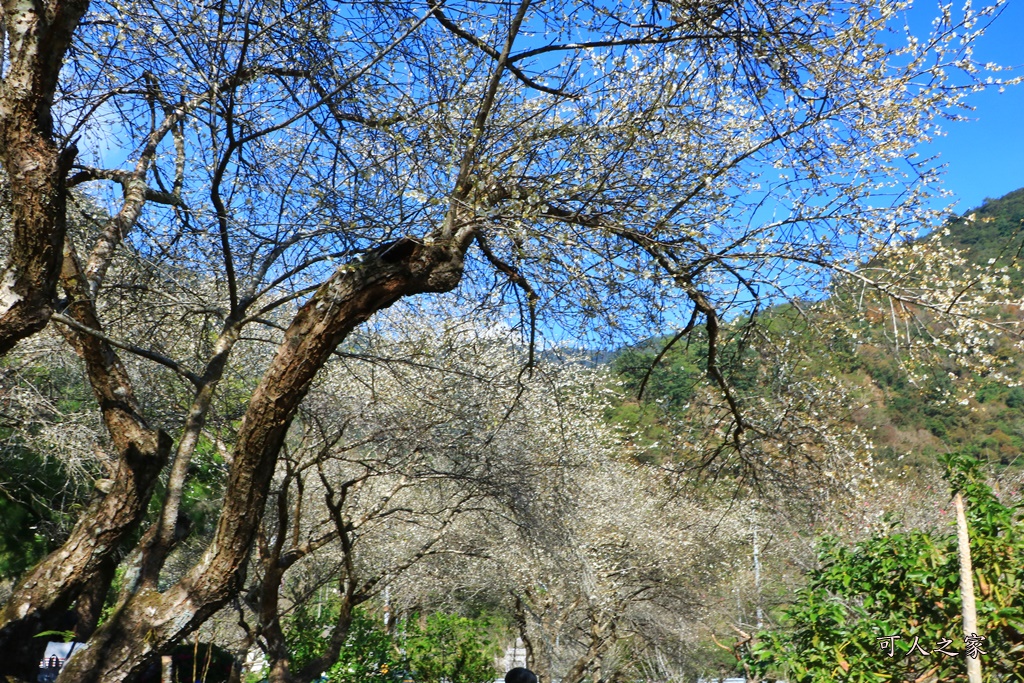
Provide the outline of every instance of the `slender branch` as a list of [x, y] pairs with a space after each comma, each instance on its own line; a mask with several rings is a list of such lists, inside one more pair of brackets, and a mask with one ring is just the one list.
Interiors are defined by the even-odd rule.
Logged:
[[[87, 167], [78, 167], [82, 169], [67, 180], [67, 186], [72, 187], [85, 182], [97, 180], [108, 180], [120, 183], [127, 195], [130, 183], [135, 179], [132, 172], [116, 169], [99, 169]], [[185, 204], [177, 192], [171, 192], [155, 190], [145, 185], [143, 192], [145, 201], [183, 208], [185, 208]], [[180, 186], [176, 178], [176, 185], [180, 190]]]
[[[715, 40], [745, 38], [756, 38], [761, 34], [753, 31], [719, 31], [704, 33], [670, 34], [670, 29], [664, 29], [661, 36], [651, 34], [645, 37], [633, 38], [623, 38], [576, 43], [554, 44], [525, 51], [511, 57], [509, 61], [514, 62], [555, 51], [583, 50], [607, 47], [618, 47], [642, 45], [659, 45], [692, 40]], [[788, 34], [779, 33], [779, 35], [797, 35], [790, 31]]]
[[[457, 36], [474, 46], [497, 61], [501, 61], [501, 54], [476, 36], [462, 28], [454, 21], [448, 18], [441, 10], [441, 4], [432, 0], [428, 0], [428, 4], [432, 9], [432, 13], [441, 25]], [[521, 81], [529, 87], [546, 93], [562, 97], [573, 98], [577, 96], [560, 89], [546, 86], [529, 77], [520, 69], [512, 64], [518, 57], [508, 59], [506, 68]]]
[[481, 250], [487, 259], [494, 267], [507, 276], [512, 283], [524, 291], [527, 299], [530, 333], [527, 367], [532, 375], [532, 370], [534, 366], [536, 323], [536, 303], [539, 297], [529, 282], [518, 269], [502, 260], [493, 253], [483, 233], [479, 231], [474, 235]]
[[200, 386], [201, 380], [197, 375], [186, 369], [178, 362], [162, 354], [131, 344], [114, 339], [100, 331], [89, 327], [71, 318], [60, 313], [53, 313], [51, 319], [79, 332], [95, 337], [115, 347], [155, 362], [167, 367], [196, 386]]
[[733, 432], [733, 441], [738, 451], [741, 447], [740, 438], [744, 430], [751, 426], [744, 418], [734, 395], [717, 363], [717, 343], [719, 332], [719, 323], [716, 311], [704, 294], [693, 284], [694, 272], [681, 272], [666, 256], [661, 243], [636, 230], [621, 227], [601, 215], [587, 216], [552, 205], [548, 205], [542, 215], [594, 228], [604, 229], [637, 245], [652, 257], [675, 281], [695, 305], [695, 309], [706, 317], [705, 327], [708, 333], [708, 351], [706, 359], [706, 371], [709, 377], [715, 381], [722, 391], [735, 421], [736, 428]]
[[692, 331], [695, 326], [699, 312], [695, 307], [690, 319], [686, 326], [677, 333], [659, 352], [653, 360], [647, 370], [644, 377], [641, 382], [638, 390], [637, 401], [641, 400], [645, 389], [654, 369], [660, 362], [664, 356], [675, 344]]
[[[232, 75], [190, 100], [175, 107], [169, 106], [156, 84], [151, 82], [149, 90], [151, 96], [161, 101], [165, 106], [165, 115], [161, 123], [151, 131], [132, 171], [127, 172], [127, 181], [118, 180], [125, 189], [123, 205], [116, 215], [107, 221], [90, 254], [85, 269], [88, 280], [90, 295], [95, 297], [112, 259], [114, 250], [135, 225], [147, 200], [147, 194], [167, 200], [169, 196], [153, 195], [145, 181], [146, 175], [156, 155], [158, 147], [168, 133], [180, 132], [180, 125], [186, 116], [207, 101], [215, 97], [220, 90], [239, 86], [258, 72], [245, 72]], [[180, 191], [179, 177], [183, 178], [184, 166], [184, 142], [176, 139], [175, 144], [177, 156], [175, 184]]]
[[311, 112], [323, 105], [350, 86], [395, 49], [410, 35], [420, 28], [430, 17], [432, 13], [428, 12], [399, 35], [390, 43], [368, 61], [365, 65], [334, 88], [322, 95], [320, 99], [305, 109], [278, 123], [266, 128], [255, 131], [238, 139], [241, 144], [288, 127]]

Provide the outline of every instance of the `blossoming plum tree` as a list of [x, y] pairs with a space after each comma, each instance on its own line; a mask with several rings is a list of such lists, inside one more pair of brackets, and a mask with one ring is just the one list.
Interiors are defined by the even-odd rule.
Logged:
[[[686, 333], [699, 323], [707, 332], [706, 376], [721, 393], [731, 416], [721, 431], [738, 448], [762, 427], [742, 412], [716, 354], [722, 321], [823, 284], [922, 221], [935, 168], [914, 156], [914, 146], [934, 134], [938, 118], [955, 115], [982, 75], [970, 49], [999, 7], [943, 9], [930, 35], [914, 38], [901, 27], [905, 1], [770, 0], [480, 3], [473, 0], [313, 3], [46, 0], [5, 2], [0, 27], [0, 144], [8, 241], [0, 292], [0, 353], [53, 322], [81, 359], [109, 440], [108, 480], [60, 547], [24, 575], [0, 611], [0, 648], [15, 651], [82, 595], [109, 587], [112, 564], [145, 515], [161, 472], [166, 474], [157, 517], [141, 534], [139, 578], [62, 674], [63, 681], [129, 681], [231, 599], [247, 564], [289, 429], [320, 370], [356, 327], [407, 296], [448, 294], [520, 317], [532, 349], [537, 331], [621, 339], [677, 325]], [[229, 431], [222, 505], [209, 543], [187, 572], [162, 585], [189, 471], [218, 392], [226, 391], [254, 338], [276, 344]], [[174, 415], [154, 414], [140, 398], [125, 356], [143, 358], [152, 373], [171, 372], [189, 399]], [[105, 207], [80, 234], [67, 228], [73, 187]], [[974, 316], [980, 299], [963, 295], [950, 302]], [[898, 286], [885, 285], [885, 297], [904, 297]], [[196, 344], [182, 330], [205, 332]]]

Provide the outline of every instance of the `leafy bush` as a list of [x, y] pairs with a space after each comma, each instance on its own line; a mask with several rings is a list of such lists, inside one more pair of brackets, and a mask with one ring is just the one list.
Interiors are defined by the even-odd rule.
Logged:
[[[820, 569], [812, 574], [808, 584], [784, 613], [781, 628], [760, 634], [744, 659], [751, 671], [761, 676], [782, 675], [792, 683], [816, 683], [835, 680], [866, 681], [922, 680], [932, 673], [942, 681], [966, 681], [956, 534], [913, 532], [880, 534], [849, 548], [830, 538], [820, 542]], [[979, 633], [983, 638], [982, 672], [986, 681], [1024, 681], [1024, 531], [1020, 506], [1005, 506], [980, 479], [977, 460], [962, 455], [945, 458], [946, 476], [953, 491], [963, 491], [966, 503], [976, 590]], [[892, 657], [883, 638], [895, 635]], [[958, 655], [944, 655], [936, 650], [946, 638], [950, 641], [943, 649]], [[913, 647], [916, 641], [929, 655]]]
[[1014, 387], [1009, 390], [1005, 403], [1009, 408], [1016, 409], [1024, 407], [1024, 388], [1020, 387]]
[[441, 613], [435, 613], [426, 618], [422, 625], [415, 623], [409, 631], [405, 644], [408, 654], [410, 667], [414, 673], [415, 680], [425, 683], [490, 683], [497, 675], [494, 664], [495, 657], [501, 654], [501, 649], [493, 635], [499, 624], [488, 618], [474, 619]]
[[[384, 631], [378, 618], [358, 608], [354, 613], [347, 640], [339, 655], [339, 659], [325, 674], [326, 680], [332, 683], [393, 683], [405, 679], [405, 660], [388, 633]], [[327, 642], [323, 635], [324, 630], [338, 618], [336, 605], [328, 603], [317, 606], [310, 604], [299, 604], [289, 621], [286, 637], [293, 670], [298, 670], [311, 660], [321, 655]]]
[[[496, 677], [494, 659], [502, 651], [495, 635], [505, 630], [502, 624], [487, 617], [474, 619], [436, 612], [422, 620], [414, 615], [407, 620], [399, 635], [393, 635], [384, 629], [381, 619], [367, 610], [356, 609], [347, 640], [339, 655], [339, 659], [325, 674], [328, 683], [397, 683], [403, 681], [422, 683], [488, 683]], [[326, 642], [322, 635], [326, 626], [337, 618], [337, 611], [329, 603], [318, 608], [311, 605], [299, 605], [288, 622], [287, 641], [294, 671], [322, 653]]]

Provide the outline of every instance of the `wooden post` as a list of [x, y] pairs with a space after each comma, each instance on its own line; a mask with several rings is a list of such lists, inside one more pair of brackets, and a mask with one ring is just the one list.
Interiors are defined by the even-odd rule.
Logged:
[[757, 529], [754, 525], [753, 532], [753, 550], [754, 572], [755, 591], [756, 603], [756, 628], [759, 630], [763, 628], [763, 611], [761, 605], [761, 596], [760, 567]]
[[168, 655], [161, 656], [161, 683], [174, 683], [173, 672], [173, 657]]
[[[960, 587], [962, 602], [962, 610], [965, 645], [966, 650], [967, 637], [973, 634], [977, 634], [977, 621], [968, 530], [961, 493], [957, 492], [955, 496], [955, 505], [957, 520], [958, 549], [960, 570]], [[968, 679], [969, 683], [982, 683], [980, 661], [980, 657], [969, 657], [965, 651]]]

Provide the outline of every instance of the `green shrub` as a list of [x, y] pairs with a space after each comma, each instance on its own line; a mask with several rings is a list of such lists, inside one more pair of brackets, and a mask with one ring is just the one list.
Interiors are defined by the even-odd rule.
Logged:
[[[783, 616], [781, 628], [759, 634], [744, 663], [760, 676], [782, 676], [792, 683], [822, 683], [835, 680], [864, 682], [915, 680], [929, 671], [943, 681], [966, 681], [956, 533], [909, 532], [877, 535], [850, 548], [828, 537], [820, 542], [820, 569], [812, 574], [809, 582]], [[965, 495], [976, 589], [979, 635], [983, 636], [982, 669], [985, 681], [1024, 681], [1024, 529], [1019, 506], [1004, 506], [981, 480], [977, 460], [963, 456], [946, 457], [947, 481]], [[891, 657], [882, 648], [882, 637], [897, 635]], [[950, 641], [944, 650], [959, 653], [950, 657], [935, 651], [945, 638]], [[929, 654], [913, 648], [915, 639]]]

